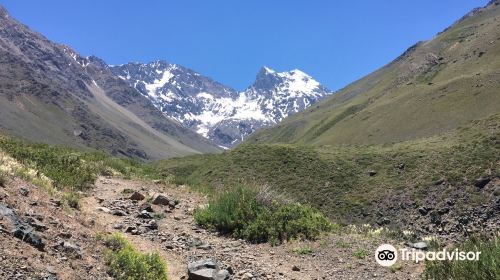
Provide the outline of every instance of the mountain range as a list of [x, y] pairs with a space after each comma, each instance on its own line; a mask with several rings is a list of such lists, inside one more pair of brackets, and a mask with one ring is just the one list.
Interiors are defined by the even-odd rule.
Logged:
[[271, 125], [319, 100], [330, 92], [310, 77], [297, 70], [286, 73], [276, 73], [264, 67], [255, 83], [244, 92], [238, 92], [182, 66], [161, 61], [145, 64], [131, 63], [120, 66], [110, 66], [96, 56], [83, 57], [68, 46], [57, 44], [12, 18], [4, 8], [0, 8], [0, 131], [32, 141], [63, 145], [84, 149], [104, 150], [114, 155], [145, 159], [154, 159], [181, 156], [198, 153], [214, 153], [235, 145], [258, 128]]
[[162, 112], [169, 117], [190, 128], [224, 148], [233, 147], [242, 141], [249, 135], [260, 128], [275, 125], [288, 116], [301, 111], [332, 93], [308, 75], [299, 70], [279, 73], [264, 66], [257, 75], [254, 83], [245, 90], [240, 92], [219, 83], [194, 71], [181, 66], [163, 61], [156, 61], [147, 64], [133, 63], [110, 67], [113, 73], [130, 84], [147, 98]]

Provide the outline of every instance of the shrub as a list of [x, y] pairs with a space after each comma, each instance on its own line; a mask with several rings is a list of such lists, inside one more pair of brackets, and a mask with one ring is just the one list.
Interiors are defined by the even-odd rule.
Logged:
[[425, 264], [425, 269], [423, 273], [423, 279], [452, 279], [456, 280], [477, 279], [491, 280], [496, 279], [500, 279], [500, 266], [499, 262], [500, 258], [500, 238], [496, 237], [492, 239], [488, 239], [484, 237], [475, 237], [470, 239], [457, 248], [461, 251], [477, 251], [481, 252], [478, 261], [427, 261]]
[[71, 208], [78, 209], [80, 208], [80, 197], [77, 193], [73, 192], [66, 192], [68, 193], [64, 193], [62, 197], [62, 204]]
[[143, 254], [137, 251], [124, 237], [119, 234], [114, 234], [104, 238], [105, 245], [109, 248], [105, 255], [106, 264], [108, 265], [110, 274], [116, 279], [121, 280], [133, 280], [137, 279], [152, 280], [168, 280], [166, 265], [158, 253]]
[[256, 197], [256, 193], [246, 188], [240, 186], [224, 193], [213, 200], [209, 204], [207, 208], [196, 211], [195, 215], [195, 219], [198, 224], [207, 228], [216, 230], [225, 234], [231, 233], [237, 236], [241, 236], [244, 229], [248, 227], [248, 222], [255, 220], [260, 211], [264, 210], [257, 202]]
[[257, 193], [244, 187], [238, 187], [226, 192], [212, 200], [208, 207], [196, 210], [195, 219], [197, 223], [207, 228], [216, 230], [225, 234], [231, 234], [235, 237], [239, 238], [243, 238], [255, 243], [268, 242], [275, 244], [288, 240], [301, 238], [306, 239], [315, 239], [321, 232], [331, 230], [333, 225], [327, 220], [323, 214], [309, 206], [296, 203], [290, 204], [273, 203], [271, 206], [264, 206], [257, 201]]
[[279, 204], [260, 212], [256, 219], [250, 223], [248, 227], [245, 229], [243, 237], [253, 242], [264, 242], [269, 241], [274, 244], [284, 241], [294, 239], [315, 239], [319, 236], [321, 232], [332, 230], [332, 225], [325, 216], [318, 211], [307, 205], [296, 203], [292, 204]]

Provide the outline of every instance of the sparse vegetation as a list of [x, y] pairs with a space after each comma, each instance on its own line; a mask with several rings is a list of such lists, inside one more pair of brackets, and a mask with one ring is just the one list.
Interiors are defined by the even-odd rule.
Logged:
[[166, 216], [166, 214], [164, 213], [154, 213], [153, 216], [154, 219], [157, 220], [161, 220], [165, 218]]
[[389, 267], [389, 270], [393, 273], [395, 273], [403, 268], [403, 265], [399, 262]]
[[335, 241], [337, 242], [335, 243], [337, 247], [342, 248], [350, 248], [352, 245], [349, 243], [341, 240], [337, 240], [339, 241]]
[[314, 239], [319, 236], [321, 232], [332, 230], [332, 224], [318, 211], [309, 206], [296, 203], [286, 204], [276, 202], [269, 206], [264, 205], [258, 202], [256, 192], [245, 187], [240, 186], [225, 192], [213, 199], [207, 207], [196, 211], [195, 218], [197, 223], [207, 228], [216, 230], [223, 233], [232, 235], [238, 238], [243, 238], [255, 243], [268, 242], [275, 244], [292, 239]]
[[62, 197], [61, 201], [63, 205], [74, 209], [80, 209], [80, 197], [78, 193], [72, 192], [67, 192], [63, 194]]
[[464, 243], [458, 247], [460, 251], [466, 251], [481, 252], [480, 256], [478, 261], [462, 261], [458, 260], [454, 261], [427, 261], [423, 275], [423, 279], [431, 280], [446, 279], [462, 280], [475, 279], [480, 279], [489, 280], [500, 279], [500, 267], [499, 263], [500, 257], [500, 239], [497, 235], [497, 237], [490, 239], [483, 237], [474, 237]]
[[354, 256], [359, 259], [363, 259], [370, 254], [365, 250], [363, 249], [358, 249], [353, 252], [353, 256]]
[[143, 279], [146, 280], [167, 280], [167, 266], [158, 253], [153, 253], [145, 254], [138, 252], [121, 234], [113, 234], [103, 238], [105, 245], [109, 248], [105, 255], [106, 264], [108, 265], [110, 274], [116, 279], [121, 280]]
[[125, 194], [130, 194], [134, 193], [134, 190], [132, 189], [127, 188], [123, 189], [122, 193]]
[[314, 251], [311, 247], [307, 246], [303, 246], [305, 247], [298, 247], [293, 249], [293, 252], [297, 254], [302, 255], [312, 254]]
[[28, 168], [24, 171], [18, 170], [19, 176], [34, 178], [39, 177], [43, 174], [52, 180], [52, 184], [59, 189], [68, 188], [75, 191], [80, 190], [84, 190], [94, 183], [96, 179], [99, 175], [109, 175], [116, 174], [124, 176], [139, 176], [143, 177], [154, 176], [155, 172], [150, 165], [129, 159], [117, 158], [111, 157], [103, 153], [97, 152], [87, 153], [63, 147], [51, 146], [44, 144], [32, 144], [6, 137], [0, 137], [0, 149], [18, 161], [25, 166], [36, 170], [36, 174], [24, 174], [31, 171]]

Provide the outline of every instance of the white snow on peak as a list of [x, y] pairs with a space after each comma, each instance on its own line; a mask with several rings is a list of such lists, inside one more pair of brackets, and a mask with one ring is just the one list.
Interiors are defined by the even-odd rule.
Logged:
[[170, 71], [169, 69], [168, 69], [164, 71], [161, 78], [160, 79], [156, 79], [153, 83], [149, 84], [145, 84], [145, 87], [148, 92], [149, 95], [152, 96], [156, 96], [157, 94], [157, 90], [162, 87], [171, 80], [174, 76]]
[[312, 79], [312, 77], [305, 73], [297, 69], [288, 72], [278, 73], [279, 76], [288, 80], [287, 85], [287, 89], [292, 92], [303, 92], [310, 93], [316, 89], [321, 85], [316, 80]]
[[276, 72], [274, 70], [266, 66], [263, 66], [264, 70], [268, 73], [273, 74]]

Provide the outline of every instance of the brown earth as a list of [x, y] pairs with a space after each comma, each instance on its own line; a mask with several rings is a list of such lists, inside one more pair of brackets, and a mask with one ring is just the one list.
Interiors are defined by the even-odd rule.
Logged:
[[[142, 252], [158, 251], [168, 264], [169, 279], [187, 279], [187, 264], [191, 261], [210, 258], [216, 261], [221, 267], [233, 273], [233, 279], [418, 279], [424, 266], [411, 263], [403, 263], [392, 271], [377, 264], [373, 256], [376, 247], [384, 243], [403, 245], [378, 234], [334, 233], [325, 235], [316, 241], [294, 241], [278, 246], [266, 244], [251, 244], [204, 230], [195, 224], [193, 214], [195, 208], [206, 204], [208, 198], [185, 187], [176, 187], [138, 181], [101, 177], [96, 183], [95, 187], [81, 199], [81, 211], [64, 209], [43, 190], [18, 179], [13, 180], [0, 190], [0, 203], [8, 206], [23, 218], [36, 216], [48, 229], [37, 232], [45, 243], [45, 251], [40, 251], [29, 244], [12, 236], [8, 230], [1, 231], [0, 279], [107, 279], [106, 269], [102, 255], [104, 248], [96, 239], [96, 234], [122, 232]], [[140, 212], [139, 208], [158, 192], [169, 198], [170, 206], [152, 205], [159, 229], [146, 228], [152, 219], [137, 217]], [[64, 240], [79, 247], [81, 253], [68, 252], [56, 246]], [[133, 190], [146, 196], [142, 201], [136, 201], [129, 199]], [[301, 254], [296, 250], [305, 248], [311, 251]], [[356, 257], [354, 252], [367, 255], [363, 257]], [[27, 189], [29, 194], [22, 194], [21, 188]], [[0, 224], [6, 229], [5, 217]]]

